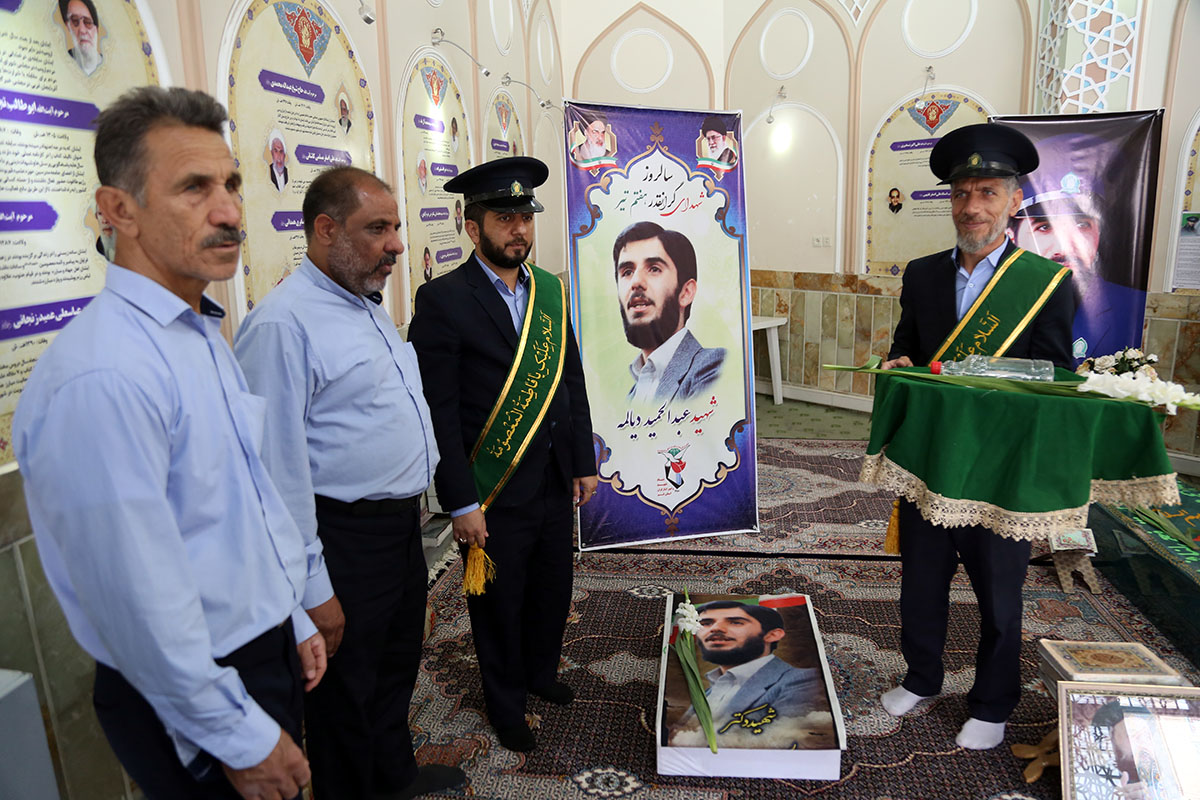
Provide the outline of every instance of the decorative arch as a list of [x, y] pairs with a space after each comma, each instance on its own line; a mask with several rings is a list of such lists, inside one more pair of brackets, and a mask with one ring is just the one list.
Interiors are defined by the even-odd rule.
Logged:
[[[838, 225], [836, 232], [838, 243], [836, 264], [841, 271], [852, 271], [850, 264], [855, 238], [846, 236], [845, 221], [854, 218], [853, 213], [857, 199], [855, 186], [846, 186], [845, 175], [848, 170], [853, 174], [854, 165], [847, 160], [847, 154], [839, 146], [840, 170], [839, 188], [843, 201], [837, 215]], [[852, 33], [844, 17], [830, 0], [808, 0], [817, 7], [836, 25], [842, 36], [842, 41], [851, 69], [849, 95], [852, 99], [848, 106], [847, 130], [848, 142], [857, 141], [855, 123], [859, 111], [853, 99], [858, 96], [860, 71], [855, 68], [855, 48]], [[778, 0], [765, 0], [754, 13], [739, 32], [731, 48], [726, 65], [723, 88], [726, 104], [730, 106], [732, 72], [740, 51], [754, 26], [773, 8], [781, 4]], [[840, 7], [842, 12], [850, 13], [843, 0]], [[816, 112], [823, 124], [828, 124], [828, 120]], [[851, 161], [856, 150], [850, 147]], [[851, 246], [843, 246], [848, 239]]]
[[585, 65], [600, 42], [640, 11], [648, 14], [665, 27], [679, 34], [691, 47], [698, 56], [705, 69], [708, 88], [708, 107], [712, 108], [715, 103], [715, 81], [711, 65], [703, 49], [691, 34], [672, 20], [643, 2], [639, 2], [614, 21], [596, 36], [580, 58], [572, 83], [572, 96], [578, 96], [580, 83]]
[[[791, 108], [808, 114], [821, 124], [833, 146], [837, 166], [835, 187], [836, 197], [842, 198], [846, 197], [846, 162], [844, 148], [831, 122], [815, 107], [801, 102], [785, 101], [775, 105], [773, 110], [763, 110], [744, 128], [743, 141], [747, 140], [752, 131], [771, 113], [777, 113], [781, 110]], [[837, 203], [835, 207], [835, 231], [840, 232], [845, 230], [846, 209], [845, 203]], [[843, 264], [845, 250], [844, 245], [846, 237], [837, 234], [833, 263], [839, 266]]]
[[[1166, 269], [1161, 278], [1161, 291], [1170, 292], [1174, 281], [1174, 269], [1178, 247], [1178, 221], [1187, 205], [1200, 208], [1200, 109], [1196, 109], [1191, 118], [1180, 146], [1174, 170], [1166, 170], [1168, 150], [1165, 146], [1160, 149], [1159, 174], [1165, 177], [1159, 183], [1157, 208], [1171, 208], [1171, 215], [1167, 223], [1156, 223], [1157, 230], [1151, 245], [1151, 279], [1155, 278], [1153, 265], [1158, 264], [1158, 254], [1164, 230], [1166, 237]], [[1179, 77], [1180, 59], [1188, 9], [1200, 14], [1196, 5], [1183, 2], [1177, 7], [1173, 22], [1171, 48], [1164, 95], [1165, 112], [1163, 121], [1164, 137], [1168, 138], [1172, 129], [1175, 106], [1173, 102]], [[1170, 206], [1166, 203], [1169, 181], [1173, 181], [1177, 184]], [[1156, 287], [1152, 284], [1147, 287], [1150, 292]]]

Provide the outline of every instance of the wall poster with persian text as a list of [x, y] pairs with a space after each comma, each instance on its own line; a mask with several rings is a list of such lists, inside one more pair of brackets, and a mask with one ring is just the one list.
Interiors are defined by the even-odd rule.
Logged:
[[310, 182], [323, 170], [336, 165], [350, 165], [375, 172], [374, 115], [368, 83], [346, 32], [330, 9], [314, 0], [253, 0], [240, 20], [228, 65], [226, 94], [233, 152], [243, 178], [243, 228], [242, 267], [235, 279], [235, 291], [242, 300], [237, 317], [241, 317], [297, 266], [306, 250], [301, 204]]
[[929, 157], [933, 147], [949, 131], [968, 125], [986, 122], [988, 113], [977, 99], [952, 91], [934, 91], [901, 103], [885, 119], [875, 135], [868, 158], [866, 228], [866, 273], [874, 275], [899, 276], [908, 261], [953, 246], [954, 230], [950, 216], [950, 188], [940, 184], [929, 168]]
[[127, 0], [70, 0], [66, 2], [0, 0], [0, 472], [15, 468], [11, 446], [12, 418], [20, 393], [36, 361], [54, 337], [103, 288], [105, 267], [116, 246], [112, 229], [97, 212], [93, 196], [98, 184], [93, 157], [94, 121], [100, 110], [131, 87], [159, 83], [159, 64], [138, 4]]
[[525, 154], [519, 118], [514, 100], [508, 92], [499, 88], [490, 101], [485, 136], [484, 161], [492, 160]]
[[406, 216], [406, 252], [409, 268], [409, 317], [412, 299], [420, 285], [454, 269], [473, 249], [464, 227], [462, 196], [446, 192], [443, 187], [446, 182], [471, 166], [471, 150], [465, 106], [457, 83], [448, 65], [430, 50], [417, 59], [410, 73], [397, 126], [400, 138], [398, 155], [404, 187], [403, 193]]

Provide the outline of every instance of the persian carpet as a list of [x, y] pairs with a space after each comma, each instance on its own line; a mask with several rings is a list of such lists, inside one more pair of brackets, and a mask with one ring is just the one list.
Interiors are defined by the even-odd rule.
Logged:
[[[870, 485], [857, 482], [867, 442], [861, 441], [806, 439], [759, 439], [757, 445], [758, 460], [759, 532], [725, 534], [692, 539], [668, 540], [628, 547], [628, 551], [726, 553], [737, 555], [884, 557], [884, 538], [894, 495]], [[1035, 556], [1048, 551], [1043, 545], [1034, 544]]]
[[[1142, 642], [1195, 682], [1198, 671], [1106, 581], [1104, 595], [1062, 593], [1050, 567], [1031, 567], [1024, 594], [1023, 695], [1000, 748], [980, 753], [956, 747], [953, 738], [967, 715], [965, 694], [972, 680], [978, 625], [977, 606], [961, 570], [952, 585], [945, 692], [904, 718], [890, 718], [878, 703], [879, 694], [897, 684], [904, 666], [899, 649], [899, 564], [893, 561], [740, 556], [723, 553], [597, 552], [585, 553], [578, 562], [561, 670], [578, 695], [572, 706], [558, 707], [530, 698], [539, 747], [525, 756], [501, 748], [486, 722], [465, 602], [461, 594], [461, 563], [454, 563], [432, 586], [429, 599], [435, 616], [413, 700], [411, 720], [418, 761], [462, 765], [470, 778], [466, 788], [430, 796], [549, 800], [572, 798], [633, 798], [637, 800], [770, 800], [803, 797], [885, 800], [951, 798], [1038, 800], [1060, 797], [1059, 772], [1050, 768], [1038, 782], [1026, 785], [1021, 774], [1025, 764], [1011, 755], [1009, 745], [1018, 742], [1035, 743], [1057, 723], [1057, 708], [1037, 677], [1036, 639], [1045, 637], [1077, 640]], [[685, 588], [696, 592], [753, 594], [803, 592], [812, 596], [847, 729], [848, 747], [842, 757], [841, 779], [835, 782], [659, 776], [655, 767], [656, 688], [666, 593]]]

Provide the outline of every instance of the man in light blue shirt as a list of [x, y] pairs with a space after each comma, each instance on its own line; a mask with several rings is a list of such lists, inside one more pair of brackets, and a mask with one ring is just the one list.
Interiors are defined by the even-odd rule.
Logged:
[[210, 281], [231, 278], [238, 264], [241, 178], [222, 136], [225, 109], [198, 91], [144, 87], [125, 94], [96, 120], [97, 206], [120, 234], [114, 264], [109, 264], [105, 288], [55, 340], [34, 369], [14, 416], [14, 441], [44, 571], [76, 638], [97, 663], [95, 703], [100, 722], [118, 758], [148, 798], [213, 797], [296, 798], [310, 773], [299, 743], [303, 681], [295, 640], [310, 689], [320, 680], [325, 666], [324, 641], [300, 607], [310, 563], [301, 536], [259, 457], [265, 403], [250, 393], [219, 327], [223, 311], [202, 293]]
[[408, 726], [408, 709], [420, 659], [426, 602], [427, 570], [421, 545], [418, 498], [430, 485], [439, 457], [415, 355], [381, 306], [381, 290], [403, 248], [398, 208], [390, 188], [371, 173], [350, 166], [323, 171], [308, 187], [303, 206], [308, 250], [299, 267], [254, 309], [236, 334], [234, 348], [252, 390], [268, 400], [263, 458], [302, 533], [323, 551], [329, 573], [311, 584], [304, 603], [336, 654], [321, 686], [306, 698], [308, 745], [316, 794], [323, 799], [407, 798], [461, 784], [466, 778], [460, 769], [434, 764], [417, 769]]

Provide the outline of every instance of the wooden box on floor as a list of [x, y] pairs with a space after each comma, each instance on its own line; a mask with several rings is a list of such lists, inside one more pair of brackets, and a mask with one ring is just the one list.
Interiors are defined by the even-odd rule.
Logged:
[[[674, 647], [673, 614], [684, 595], [675, 594], [666, 605], [657, 715], [657, 766], [660, 774], [676, 775], [833, 780], [840, 778], [841, 751], [845, 748], [845, 729], [819, 630], [807, 595], [692, 595], [692, 603], [701, 610], [701, 623], [715, 618], [742, 617], [742, 622], [725, 621], [724, 626], [741, 628], [729, 634], [745, 646], [745, 655], [732, 655], [730, 638], [708, 644], [725, 652], [724, 661], [759, 658], [741, 665], [732, 662], [724, 665], [739, 678], [722, 702], [723, 685], [712, 689], [709, 699], [719, 717], [714, 720], [718, 750], [712, 753], [692, 709], [684, 673]], [[720, 667], [707, 660], [698, 640], [695, 654], [706, 689], [720, 673]], [[749, 613], [736, 606], [703, 610], [704, 605], [721, 601], [766, 607]]]

